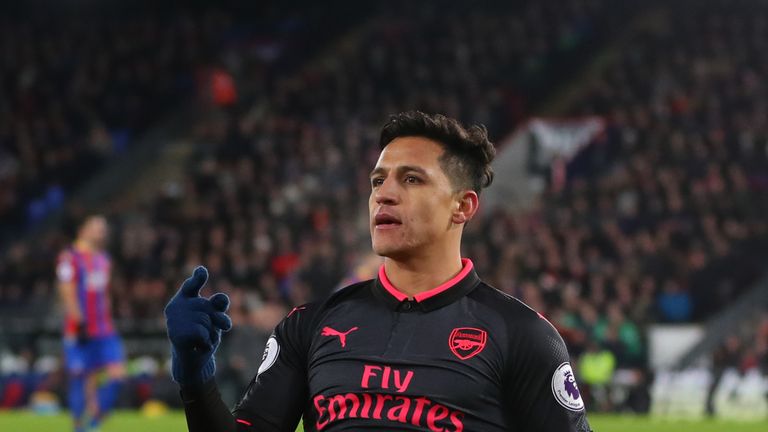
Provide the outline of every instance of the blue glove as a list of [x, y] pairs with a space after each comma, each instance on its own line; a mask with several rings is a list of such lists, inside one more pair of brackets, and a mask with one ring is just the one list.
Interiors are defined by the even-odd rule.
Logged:
[[172, 378], [182, 386], [199, 386], [211, 379], [215, 371], [214, 354], [221, 340], [221, 332], [230, 330], [233, 324], [226, 312], [229, 306], [229, 299], [225, 293], [217, 293], [206, 299], [199, 295], [208, 278], [208, 270], [204, 267], [198, 266], [191, 277], [184, 281], [179, 290], [164, 309], [168, 335], [172, 348]]

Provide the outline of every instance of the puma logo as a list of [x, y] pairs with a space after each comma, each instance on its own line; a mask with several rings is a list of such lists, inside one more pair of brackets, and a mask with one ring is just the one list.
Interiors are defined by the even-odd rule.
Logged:
[[321, 336], [335, 336], [339, 337], [341, 347], [346, 347], [346, 336], [350, 333], [354, 331], [358, 330], [358, 327], [353, 327], [345, 332], [341, 332], [330, 327], [326, 326], [322, 330]]

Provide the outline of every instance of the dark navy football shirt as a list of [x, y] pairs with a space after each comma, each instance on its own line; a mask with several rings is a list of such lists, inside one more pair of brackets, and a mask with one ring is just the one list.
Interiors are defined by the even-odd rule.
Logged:
[[205, 401], [218, 396], [213, 383], [194, 392], [183, 390], [190, 431], [293, 431], [302, 416], [305, 431], [357, 431], [361, 430], [454, 431], [590, 431], [565, 344], [551, 324], [523, 303], [481, 282], [470, 260], [464, 258], [462, 271], [450, 281], [410, 299], [394, 288], [381, 267], [377, 278], [345, 287], [325, 301], [295, 308], [277, 327], [268, 342], [259, 371], [242, 399], [226, 422], [236, 427], [226, 428], [210, 418], [215, 413]]

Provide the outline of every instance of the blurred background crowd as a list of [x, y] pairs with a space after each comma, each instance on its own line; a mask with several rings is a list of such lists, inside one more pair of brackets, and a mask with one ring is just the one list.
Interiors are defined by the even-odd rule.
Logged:
[[[162, 308], [184, 278], [199, 263], [211, 271], [210, 290], [229, 293], [235, 330], [225, 337], [218, 378], [230, 398], [241, 392], [254, 372], [270, 329], [295, 305], [322, 298], [347, 282], [371, 277], [379, 262], [370, 252], [367, 218], [368, 174], [378, 155], [378, 133], [388, 114], [410, 109], [444, 113], [468, 123], [484, 123], [497, 143], [559, 100], [561, 117], [599, 116], [606, 128], [565, 165], [564, 181], [550, 181], [528, 209], [488, 208], [465, 229], [464, 251], [487, 282], [533, 306], [564, 335], [594, 409], [647, 411], [651, 376], [645, 329], [655, 323], [706, 322], [764, 276], [768, 257], [768, 72], [768, 8], [759, 2], [693, 1], [614, 4], [605, 0], [545, 0], [512, 2], [376, 2], [366, 7], [346, 3], [344, 15], [308, 2], [286, 8], [225, 2], [220, 5], [166, 9], [147, 6], [135, 11], [95, 11], [93, 16], [20, 12], [0, 16], [0, 315], [19, 318], [1, 335], [0, 407], [22, 405], [41, 387], [59, 393], [62, 379], [53, 352], [39, 341], [57, 338], [55, 257], [72, 239], [75, 225], [92, 210], [106, 213], [112, 226], [109, 250], [114, 263], [111, 291], [114, 315], [129, 344], [133, 375], [122, 402], [133, 406], [153, 397], [176, 403], [176, 392], [166, 373], [167, 351], [146, 349], [145, 339], [165, 348]], [[77, 201], [77, 190], [124, 161], [124, 156], [143, 144], [150, 131], [171, 127], [187, 112], [179, 138], [189, 145], [176, 176], [143, 191], [117, 192], [95, 209]], [[714, 354], [714, 368], [766, 368], [768, 322], [763, 314], [727, 339]], [[631, 385], [622, 395], [612, 394], [611, 383], [623, 375]]]

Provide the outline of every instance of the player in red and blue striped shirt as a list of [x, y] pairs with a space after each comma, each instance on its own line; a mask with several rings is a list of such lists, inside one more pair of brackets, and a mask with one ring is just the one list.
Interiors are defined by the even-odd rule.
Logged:
[[[111, 265], [110, 258], [104, 250], [108, 235], [107, 221], [103, 216], [95, 215], [87, 218], [79, 228], [76, 241], [59, 255], [57, 266], [57, 274], [59, 289], [65, 310], [64, 335], [65, 363], [69, 379], [68, 398], [76, 432], [96, 429], [114, 404], [125, 375], [123, 346], [113, 326], [110, 309], [109, 285]], [[106, 372], [107, 380], [99, 385], [96, 378], [100, 372]]]

